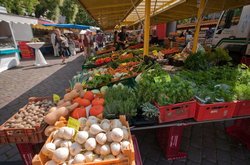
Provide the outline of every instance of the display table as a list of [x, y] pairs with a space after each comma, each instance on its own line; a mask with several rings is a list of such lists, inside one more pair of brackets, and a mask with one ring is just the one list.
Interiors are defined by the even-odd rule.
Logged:
[[19, 63], [19, 56], [18, 54], [19, 50], [14, 48], [6, 48], [4, 49], [0, 49], [0, 72], [1, 72], [8, 69], [16, 66], [19, 65], [20, 61]]
[[28, 47], [29, 45], [30, 47], [35, 49], [35, 64], [33, 65], [39, 66], [43, 66], [48, 64], [45, 59], [43, 55], [39, 49], [40, 48], [46, 43], [44, 42], [30, 42], [32, 43], [27, 43]]

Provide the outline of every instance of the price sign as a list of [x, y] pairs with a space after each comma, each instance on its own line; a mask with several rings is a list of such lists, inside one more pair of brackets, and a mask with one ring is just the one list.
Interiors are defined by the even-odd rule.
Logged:
[[54, 103], [58, 103], [60, 100], [60, 96], [56, 94], [53, 94], [53, 101]]
[[78, 131], [80, 127], [80, 122], [77, 120], [71, 117], [69, 117], [67, 126], [73, 128]]

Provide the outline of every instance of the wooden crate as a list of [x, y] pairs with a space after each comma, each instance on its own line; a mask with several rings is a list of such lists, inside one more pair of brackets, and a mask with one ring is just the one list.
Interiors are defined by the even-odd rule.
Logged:
[[[74, 164], [77, 165], [135, 165], [135, 152], [134, 147], [130, 130], [129, 129], [129, 134], [130, 148], [124, 151], [125, 158], [123, 159], [116, 159], [108, 160], [100, 162], [95, 162], [79, 164]], [[47, 156], [46, 156], [40, 151], [41, 152], [33, 157], [32, 164], [35, 165], [45, 165], [46, 162], [50, 160]], [[125, 116], [120, 116], [120, 120], [122, 123], [124, 125], [129, 128], [129, 125], [127, 121], [126, 120]], [[60, 122], [60, 121], [56, 123], [56, 126], [59, 128], [66, 125], [65, 121]], [[45, 144], [51, 142], [52, 140], [52, 136], [49, 136], [45, 143]], [[63, 117], [62, 120], [64, 120]]]

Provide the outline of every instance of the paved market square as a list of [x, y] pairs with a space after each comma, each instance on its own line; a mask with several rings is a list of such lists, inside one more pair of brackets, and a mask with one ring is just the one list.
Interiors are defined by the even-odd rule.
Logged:
[[[250, 152], [242, 145], [229, 138], [225, 133], [225, 126], [232, 123], [216, 122], [218, 123], [211, 123], [186, 127], [184, 131], [183, 140], [181, 145], [182, 151], [188, 152], [188, 158], [180, 160], [172, 161], [166, 160], [156, 140], [155, 133], [156, 130], [152, 130], [131, 132], [136, 135], [139, 145], [141, 155], [144, 165], [250, 165]], [[27, 103], [28, 98], [32, 96], [49, 96], [55, 93], [62, 96], [69, 85], [69, 81], [77, 72], [81, 71], [81, 66], [84, 60], [83, 55], [79, 54], [69, 58], [66, 65], [61, 65], [61, 59], [49, 56], [45, 57], [49, 65], [44, 67], [37, 67], [33, 66], [34, 60], [25, 61], [21, 61], [20, 66], [0, 73], [0, 124], [4, 122], [15, 113], [23, 106]], [[0, 164], [7, 165], [19, 165], [23, 164], [23, 162], [14, 143], [7, 145], [0, 145]]]

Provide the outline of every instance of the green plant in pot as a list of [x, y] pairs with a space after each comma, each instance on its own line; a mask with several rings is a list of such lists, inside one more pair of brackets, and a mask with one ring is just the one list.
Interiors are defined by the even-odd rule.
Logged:
[[142, 111], [142, 115], [146, 117], [144, 118], [149, 120], [151, 119], [155, 120], [159, 115], [159, 111], [155, 106], [148, 102], [144, 103], [142, 106], [141, 104]]

